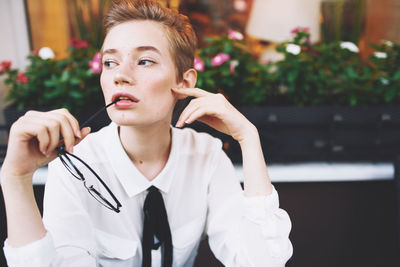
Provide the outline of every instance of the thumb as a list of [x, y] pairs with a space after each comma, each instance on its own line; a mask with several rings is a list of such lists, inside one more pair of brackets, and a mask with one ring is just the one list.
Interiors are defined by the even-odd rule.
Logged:
[[81, 132], [80, 130], [82, 138], [77, 138], [75, 142], [75, 145], [79, 144], [83, 139], [87, 137], [87, 135], [91, 132], [91, 128], [90, 127], [86, 127], [82, 129], [81, 128]]

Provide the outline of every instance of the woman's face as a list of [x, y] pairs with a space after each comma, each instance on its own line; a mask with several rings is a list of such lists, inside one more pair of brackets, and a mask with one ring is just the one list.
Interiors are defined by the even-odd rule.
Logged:
[[165, 121], [169, 124], [176, 100], [171, 90], [172, 87], [177, 87], [176, 76], [176, 68], [169, 50], [169, 44], [163, 26], [157, 22], [149, 21], [129, 21], [113, 27], [106, 36], [103, 46], [103, 55], [102, 59], [103, 67], [100, 80], [106, 104], [118, 99], [123, 99], [108, 109], [108, 114], [113, 121], [120, 125], [146, 126]]

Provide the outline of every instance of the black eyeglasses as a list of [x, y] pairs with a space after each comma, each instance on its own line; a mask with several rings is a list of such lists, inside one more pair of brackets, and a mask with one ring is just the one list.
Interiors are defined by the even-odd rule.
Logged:
[[[65, 150], [65, 145], [63, 144], [57, 148], [58, 156], [63, 164], [70, 173], [77, 179], [83, 182], [84, 187], [86, 188], [92, 197], [105, 207], [118, 213], [119, 213], [122, 206], [118, 200], [106, 184], [92, 168], [80, 158], [70, 153]], [[84, 127], [92, 120], [96, 117], [107, 108], [115, 103], [120, 100], [116, 100], [102, 108], [98, 111], [82, 124], [82, 128]]]

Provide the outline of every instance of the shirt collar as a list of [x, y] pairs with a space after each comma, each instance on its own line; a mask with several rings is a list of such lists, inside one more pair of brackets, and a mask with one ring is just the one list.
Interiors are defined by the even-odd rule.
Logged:
[[174, 162], [177, 156], [177, 135], [178, 133], [175, 128], [171, 127], [172, 142], [170, 154], [167, 163], [157, 177], [151, 181], [148, 181], [146, 177], [140, 172], [132, 162], [121, 144], [118, 132], [118, 125], [113, 122], [108, 126], [106, 137], [107, 142], [104, 142], [109, 161], [114, 172], [121, 183], [125, 191], [130, 198], [146, 190], [153, 185], [165, 193], [168, 193], [173, 179], [176, 165]]

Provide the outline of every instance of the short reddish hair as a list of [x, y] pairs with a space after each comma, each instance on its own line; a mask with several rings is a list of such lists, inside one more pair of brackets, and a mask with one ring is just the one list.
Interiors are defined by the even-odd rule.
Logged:
[[184, 72], [193, 67], [194, 57], [197, 44], [197, 40], [196, 35], [187, 17], [174, 10], [166, 8], [156, 1], [152, 0], [120, 0], [113, 3], [104, 20], [105, 33], [107, 34], [111, 28], [122, 23], [134, 20], [148, 20], [158, 22], [164, 26], [166, 30], [166, 34], [170, 45], [170, 51], [176, 67], [178, 81], [182, 80]]

